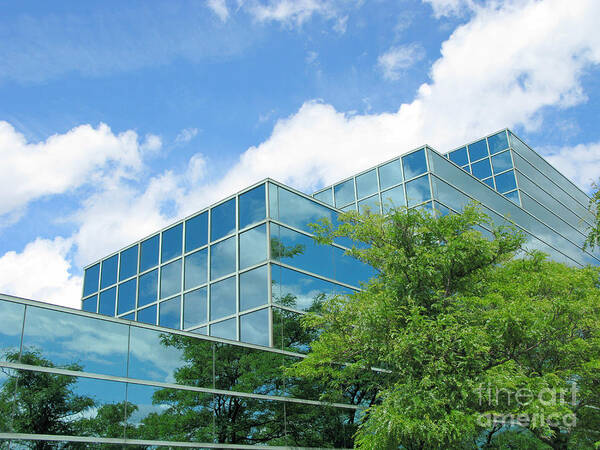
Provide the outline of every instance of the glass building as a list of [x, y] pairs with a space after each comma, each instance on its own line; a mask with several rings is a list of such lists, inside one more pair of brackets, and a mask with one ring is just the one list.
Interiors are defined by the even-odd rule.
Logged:
[[301, 328], [299, 318], [307, 311], [316, 311], [323, 300], [333, 295], [356, 291], [375, 274], [371, 268], [344, 254], [353, 243], [341, 238], [330, 245], [317, 245], [312, 238], [310, 224], [326, 218], [335, 224], [341, 212], [351, 210], [385, 213], [390, 207], [423, 208], [443, 214], [461, 211], [468, 202], [477, 201], [496, 224], [512, 223], [527, 235], [526, 248], [543, 250], [554, 260], [577, 266], [600, 264], [600, 254], [582, 250], [586, 232], [593, 219], [587, 208], [589, 197], [507, 129], [443, 154], [425, 145], [309, 195], [267, 179], [85, 267], [81, 312], [8, 296], [0, 296], [0, 448], [58, 448], [136, 445], [142, 448], [181, 447], [350, 447], [362, 409], [375, 399], [375, 391], [350, 385], [343, 397], [323, 399], [318, 383], [287, 376], [284, 368], [303, 358], [317, 332]]

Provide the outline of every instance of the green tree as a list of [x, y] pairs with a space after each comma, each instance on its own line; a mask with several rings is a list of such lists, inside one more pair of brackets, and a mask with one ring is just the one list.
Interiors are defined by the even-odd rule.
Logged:
[[[525, 439], [516, 430], [524, 429], [537, 445], [564, 448], [576, 441], [582, 449], [597, 441], [598, 383], [600, 296], [598, 286], [599, 268], [574, 268], [546, 260], [544, 256], [534, 252], [524, 259], [514, 259], [525, 239], [511, 227], [496, 227], [476, 207], [467, 207], [463, 214], [434, 217], [425, 212], [397, 210], [386, 216], [345, 213], [337, 230], [326, 222], [314, 228], [323, 244], [343, 235], [363, 244], [349, 253], [374, 267], [378, 274], [358, 293], [325, 301], [319, 314], [307, 315], [305, 325], [322, 330], [307, 358], [292, 369], [294, 375], [325, 379], [329, 389], [343, 395], [343, 385], [361, 372], [373, 373], [367, 368], [379, 368], [382, 376], [370, 386], [377, 390], [377, 400], [367, 410], [356, 436], [356, 445], [367, 448], [398, 448], [417, 449], [482, 447], [502, 439]], [[576, 401], [547, 401], [540, 393], [569, 393], [574, 383], [580, 388]], [[573, 413], [580, 419], [574, 427], [545, 418], [568, 417]], [[516, 392], [532, 394], [530, 401], [515, 401]], [[482, 225], [491, 231], [491, 239], [477, 231]], [[516, 417], [533, 419], [511, 424]]]

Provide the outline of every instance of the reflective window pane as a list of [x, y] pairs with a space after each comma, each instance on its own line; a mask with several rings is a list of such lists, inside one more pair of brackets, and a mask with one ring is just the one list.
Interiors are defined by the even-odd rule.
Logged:
[[237, 320], [234, 318], [230, 319], [216, 323], [210, 325], [210, 335], [216, 337], [233, 340], [237, 340], [237, 328], [236, 324]]
[[137, 311], [137, 321], [143, 323], [154, 325], [156, 325], [156, 316], [157, 310], [156, 305], [153, 305]]
[[214, 320], [236, 313], [236, 277], [234, 276], [210, 285], [210, 320]]
[[2, 321], [2, 325], [0, 328], [0, 360], [7, 360], [7, 356], [16, 358], [20, 347], [21, 335], [23, 323], [24, 311], [24, 305], [0, 300], [0, 317]]
[[471, 163], [488, 156], [488, 151], [486, 142], [485, 138], [481, 140], [476, 142], [468, 146], [468, 150]]
[[427, 172], [427, 165], [425, 153], [425, 149], [423, 149], [402, 157], [402, 162], [404, 169], [404, 179], [406, 180]]
[[37, 361], [31, 364], [68, 368], [72, 370], [118, 376], [126, 376], [127, 364], [128, 330], [127, 325], [105, 320], [30, 306], [28, 307], [23, 340], [23, 350], [24, 354], [28, 352], [33, 356], [37, 352]]
[[366, 212], [368, 210], [372, 214], [380, 214], [380, 206], [379, 195], [375, 195], [365, 199], [358, 202], [358, 207], [361, 214]]
[[313, 238], [271, 223], [271, 254], [272, 258], [295, 267], [330, 278], [334, 278], [334, 271], [332, 247], [327, 245], [320, 245], [315, 242]]
[[378, 168], [379, 172], [379, 178], [380, 186], [382, 190], [395, 185], [403, 181], [400, 159], [396, 159]]
[[229, 234], [235, 231], [236, 224], [235, 213], [236, 213], [235, 208], [236, 203], [235, 198], [233, 198], [211, 209], [211, 240], [216, 240]]
[[324, 218], [328, 219], [335, 224], [337, 220], [337, 213], [332, 209], [318, 203], [309, 198], [307, 198], [282, 188], [278, 188], [278, 205], [279, 215], [277, 218], [282, 222], [290, 225], [302, 230], [312, 233], [312, 229], [308, 224], [315, 223]]
[[310, 343], [315, 340], [318, 335], [314, 330], [304, 328], [301, 322], [302, 314], [278, 308], [273, 308], [273, 343], [276, 348], [301, 353], [308, 353], [310, 349]]
[[492, 154], [496, 153], [507, 148], [508, 148], [508, 141], [507, 136], [505, 130], [492, 136], [488, 137], [488, 142], [491, 155]]
[[304, 311], [317, 311], [320, 307], [321, 302], [325, 299], [338, 294], [350, 294], [352, 290], [343, 286], [336, 284], [299, 272], [273, 264], [271, 265], [272, 275], [272, 298], [274, 303], [291, 308]]
[[118, 254], [111, 257], [102, 261], [101, 274], [101, 289], [112, 285], [116, 283], [117, 279]]
[[268, 269], [266, 265], [240, 274], [239, 278], [240, 288], [240, 309], [241, 311], [257, 307], [268, 303]]
[[494, 181], [492, 177], [482, 180], [482, 181], [488, 185], [493, 189], [495, 189]]
[[515, 172], [511, 170], [511, 171], [495, 176], [496, 185], [499, 192], [505, 192], [510, 191], [516, 188], [516, 183], [514, 173]]
[[136, 245], [125, 250], [120, 253], [119, 274], [119, 281], [129, 278], [133, 276], [137, 273], [138, 265], [138, 246]]
[[146, 305], [153, 302], [157, 300], [158, 276], [158, 270], [154, 270], [139, 277], [138, 307]]
[[518, 191], [514, 190], [516, 191], [514, 191], [507, 193], [504, 194], [506, 197], [518, 205], [520, 205], [520, 203]]
[[99, 298], [98, 313], [105, 315], [111, 316], [115, 316], [116, 296], [116, 287], [113, 287], [100, 293]]
[[189, 289], [207, 282], [207, 248], [188, 255], [185, 259], [185, 289]]
[[357, 209], [356, 204], [354, 203], [351, 204], [345, 207], [340, 208], [341, 210], [345, 212], [350, 211], [356, 211]]
[[207, 244], [208, 236], [208, 213], [204, 212], [186, 221], [185, 226], [185, 251], [188, 252]]
[[137, 287], [137, 279], [135, 278], [119, 285], [118, 293], [117, 312], [118, 314], [122, 314], [135, 308], [136, 293]]
[[248, 314], [240, 316], [240, 341], [265, 346], [269, 346], [269, 334], [268, 313], [268, 309], [264, 309]]
[[461, 148], [456, 150], [450, 153], [449, 154], [449, 159], [456, 164], [460, 166], [463, 166], [469, 164], [466, 146]]
[[182, 236], [183, 224], [178, 224], [162, 233], [161, 260], [163, 262], [170, 260], [176, 257], [181, 255], [182, 251]]
[[480, 179], [483, 179], [491, 176], [492, 174], [489, 158], [486, 158], [475, 163], [471, 165], [472, 172], [474, 176]]
[[160, 298], [165, 298], [173, 295], [181, 291], [181, 259], [179, 259], [161, 267]]
[[495, 155], [492, 158], [492, 162], [494, 173], [499, 173], [512, 168], [513, 166], [510, 151], [506, 151]]
[[99, 296], [95, 295], [87, 298], [82, 301], [82, 310], [84, 311], [96, 313], [97, 311], [97, 299], [98, 297]]
[[91, 267], [90, 267], [85, 270], [84, 280], [84, 284], [83, 297], [87, 296], [98, 291], [99, 280], [100, 268], [100, 264], [97, 264]]
[[121, 317], [123, 319], [133, 321], [135, 320], [135, 312], [131, 312], [131, 313], [125, 315]]
[[140, 246], [140, 272], [144, 272], [146, 270], [156, 266], [158, 263], [159, 241], [159, 235], [156, 235], [142, 242]]
[[355, 201], [354, 183], [354, 179], [351, 179], [344, 182], [334, 186], [335, 205], [338, 207], [343, 206]]
[[405, 198], [404, 193], [404, 187], [405, 186], [401, 185], [383, 192], [381, 193], [382, 200], [383, 212], [386, 213], [393, 207], [396, 208], [402, 208], [406, 206]]
[[164, 301], [159, 304], [159, 325], [170, 328], [180, 329], [181, 297], [177, 295], [177, 297]]
[[211, 279], [216, 279], [233, 272], [236, 270], [236, 237], [232, 237], [211, 246], [210, 250], [211, 252], [211, 265], [210, 267]]
[[429, 182], [429, 176], [424, 176], [411, 181], [406, 183], [406, 192], [408, 203], [408, 207], [410, 207], [430, 199], [431, 197]]
[[190, 332], [202, 335], [208, 335], [208, 328], [207, 326], [203, 326], [192, 330], [190, 330]]
[[239, 238], [240, 252], [239, 250], [240, 266], [240, 270], [266, 260], [267, 256], [267, 240], [266, 225], [264, 224], [240, 234]]
[[185, 294], [184, 297], [184, 329], [207, 322], [207, 291], [206, 287], [204, 287]]
[[367, 283], [374, 274], [373, 268], [346, 254], [344, 250], [337, 247], [333, 247], [335, 274], [334, 279], [341, 282], [354, 286], [359, 287], [361, 282]]
[[378, 192], [377, 175], [375, 169], [374, 169], [356, 177], [356, 184], [358, 199], [364, 198], [369, 196]]
[[324, 191], [318, 193], [314, 195], [314, 199], [315, 198], [321, 201], [330, 205], [333, 205], [333, 197], [332, 190], [333, 189], [329, 188]]
[[241, 229], [266, 218], [266, 208], [265, 185], [263, 184], [239, 196], [239, 228]]

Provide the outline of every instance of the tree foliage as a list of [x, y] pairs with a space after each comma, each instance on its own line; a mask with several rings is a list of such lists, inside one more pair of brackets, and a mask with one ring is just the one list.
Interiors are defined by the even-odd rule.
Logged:
[[[515, 260], [517, 252], [522, 255], [523, 236], [510, 227], [496, 227], [476, 207], [467, 207], [463, 214], [434, 217], [423, 211], [393, 211], [387, 216], [347, 213], [336, 230], [327, 222], [315, 227], [319, 241], [327, 243], [343, 235], [358, 243], [349, 253], [377, 269], [377, 275], [357, 294], [335, 298], [324, 303], [319, 315], [307, 315], [305, 325], [322, 330], [307, 358], [292, 369], [295, 374], [328, 382], [326, 392], [336, 391], [342, 396], [347, 383], [363, 373], [368, 390], [376, 389], [376, 400], [367, 410], [356, 436], [356, 445], [367, 448], [397, 448], [418, 449], [482, 447], [508, 439], [528, 439], [536, 445], [563, 448], [578, 442], [582, 449], [598, 440], [598, 387], [600, 296], [597, 268], [574, 268], [550, 261], [537, 252]], [[578, 388], [576, 401], [548, 401], [544, 395], [570, 392], [575, 383]], [[575, 426], [547, 418], [564, 418], [575, 414], [578, 420]], [[482, 226], [492, 232], [485, 238], [480, 231]], [[518, 417], [531, 420], [513, 423]], [[525, 392], [532, 398], [524, 401]], [[521, 393], [518, 403], [514, 394]]]
[[584, 245], [584, 249], [588, 247], [592, 249], [596, 248], [600, 248], [600, 181], [597, 183], [592, 183], [593, 191], [592, 195], [590, 199], [589, 208], [594, 217], [594, 224], [589, 228], [587, 237]]

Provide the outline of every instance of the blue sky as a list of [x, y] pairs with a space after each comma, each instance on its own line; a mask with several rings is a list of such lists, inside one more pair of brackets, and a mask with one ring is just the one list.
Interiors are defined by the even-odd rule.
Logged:
[[82, 266], [268, 175], [307, 192], [427, 142], [442, 152], [506, 126], [514, 130], [586, 191], [600, 174], [600, 76], [600, 33], [594, 19], [600, 16], [599, 1], [528, 0], [494, 1], [450, 0], [235, 0], [96, 2], [22, 1], [5, 4], [0, 21], [0, 175], [0, 292], [78, 307]]

